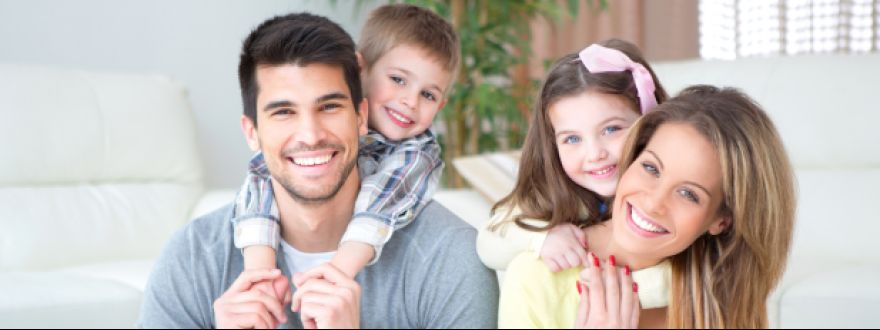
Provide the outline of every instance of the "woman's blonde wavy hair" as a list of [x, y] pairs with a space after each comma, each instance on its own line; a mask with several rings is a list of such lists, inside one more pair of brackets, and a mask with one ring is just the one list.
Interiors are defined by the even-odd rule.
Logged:
[[793, 231], [796, 202], [793, 173], [784, 146], [774, 125], [757, 103], [736, 89], [707, 86], [693, 86], [659, 106], [656, 110], [641, 118], [631, 129], [620, 164], [621, 173], [625, 172], [644, 149], [659, 127], [668, 123], [684, 123], [694, 128], [714, 146], [720, 157], [723, 199], [718, 212], [730, 220], [730, 226], [720, 235], [706, 234], [698, 238], [694, 244], [681, 253], [672, 257], [672, 281], [670, 303], [667, 314], [667, 326], [673, 328], [768, 328], [767, 306], [766, 301], [782, 276], [788, 256]]

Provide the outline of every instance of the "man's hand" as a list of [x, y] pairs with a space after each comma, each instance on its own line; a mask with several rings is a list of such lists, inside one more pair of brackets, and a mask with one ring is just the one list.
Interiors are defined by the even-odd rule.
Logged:
[[292, 311], [299, 311], [303, 325], [307, 329], [317, 329], [340, 328], [355, 329], [360, 327], [360, 307], [361, 289], [359, 284], [328, 262], [306, 273], [294, 274], [293, 282], [298, 288], [292, 299]]
[[252, 270], [244, 271], [226, 292], [214, 303], [215, 323], [217, 328], [240, 329], [275, 329], [280, 324], [287, 322], [287, 317], [283, 306], [290, 302], [291, 298], [288, 291], [282, 302], [278, 300], [273, 293], [269, 293], [254, 287], [255, 284], [268, 281], [278, 284], [277, 287], [285, 286], [289, 287], [289, 283], [280, 270]]

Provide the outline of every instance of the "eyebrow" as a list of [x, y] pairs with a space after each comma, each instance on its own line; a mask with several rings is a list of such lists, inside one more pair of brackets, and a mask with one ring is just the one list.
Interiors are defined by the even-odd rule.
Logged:
[[[347, 100], [351, 98], [347, 95], [340, 92], [335, 92], [326, 94], [316, 99], [314, 103], [322, 103], [334, 100]], [[286, 107], [295, 108], [298, 106], [297, 103], [287, 100], [280, 100], [271, 102], [264, 107], [264, 111], [269, 111], [273, 109]]]
[[[686, 184], [692, 185], [704, 191], [711, 198], [712, 194], [703, 186], [695, 182], [691, 181], [685, 181]], [[650, 150], [646, 149], [645, 151], [651, 154], [659, 163], [661, 170], [665, 167], [662, 161], [658, 155], [654, 152]]]
[[[414, 74], [410, 71], [399, 67], [391, 67], [391, 69], [397, 70], [401, 71], [407, 75], [412, 75]], [[432, 84], [427, 87], [430, 89], [435, 89], [441, 93], [445, 93], [439, 86], [435, 84]]]
[[[626, 121], [626, 118], [616, 116], [605, 120], [605, 121], [601, 122], [598, 126], [601, 126], [613, 121], [617, 120]], [[557, 137], [561, 136], [559, 135], [570, 134], [578, 134], [578, 132], [577, 131], [569, 130], [565, 130], [555, 133], [556, 138]]]

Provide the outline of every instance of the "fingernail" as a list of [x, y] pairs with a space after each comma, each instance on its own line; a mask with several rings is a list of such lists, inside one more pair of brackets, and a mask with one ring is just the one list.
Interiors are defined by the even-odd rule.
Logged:
[[596, 255], [595, 254], [591, 254], [591, 255], [593, 259], [593, 263], [595, 267], [600, 267], [600, 262]]
[[629, 266], [627, 264], [624, 269], [625, 269], [625, 275], [630, 276], [631, 274], [631, 270]]
[[609, 259], [610, 263], [610, 264], [612, 267], [616, 266], [616, 259], [614, 255], [611, 255]]
[[638, 293], [638, 284], [634, 282], [633, 285], [633, 291], [636, 293]]
[[580, 281], [576, 282], [577, 292], [578, 290], [579, 295], [582, 294], [582, 287], [580, 282], [578, 282]]

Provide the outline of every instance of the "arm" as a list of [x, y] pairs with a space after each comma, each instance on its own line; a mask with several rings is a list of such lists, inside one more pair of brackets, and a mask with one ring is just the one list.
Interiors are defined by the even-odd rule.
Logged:
[[355, 214], [343, 237], [339, 252], [332, 262], [352, 277], [369, 263], [376, 262], [381, 254], [382, 247], [389, 240], [393, 232], [411, 223], [430, 201], [439, 184], [443, 166], [440, 156], [440, 147], [431, 134], [424, 134], [396, 145], [388, 145], [378, 140], [363, 148], [362, 163], [371, 162], [372, 166], [363, 166], [365, 171], [355, 208]]
[[280, 227], [277, 209], [275, 205], [270, 174], [261, 153], [257, 153], [251, 160], [248, 174], [236, 198], [233, 221], [235, 228], [234, 243], [237, 248], [242, 249], [244, 256], [246, 270], [261, 269], [276, 269], [276, 251], [278, 247], [280, 234]]
[[[502, 271], [506, 269], [513, 258], [524, 252], [540, 253], [542, 247], [547, 236], [547, 232], [533, 232], [518, 227], [511, 219], [519, 212], [515, 210], [511, 212], [502, 209], [490, 220], [486, 227], [480, 229], [477, 239], [477, 251], [481, 260], [486, 266], [496, 270]], [[540, 226], [540, 222], [527, 220], [532, 224]]]

